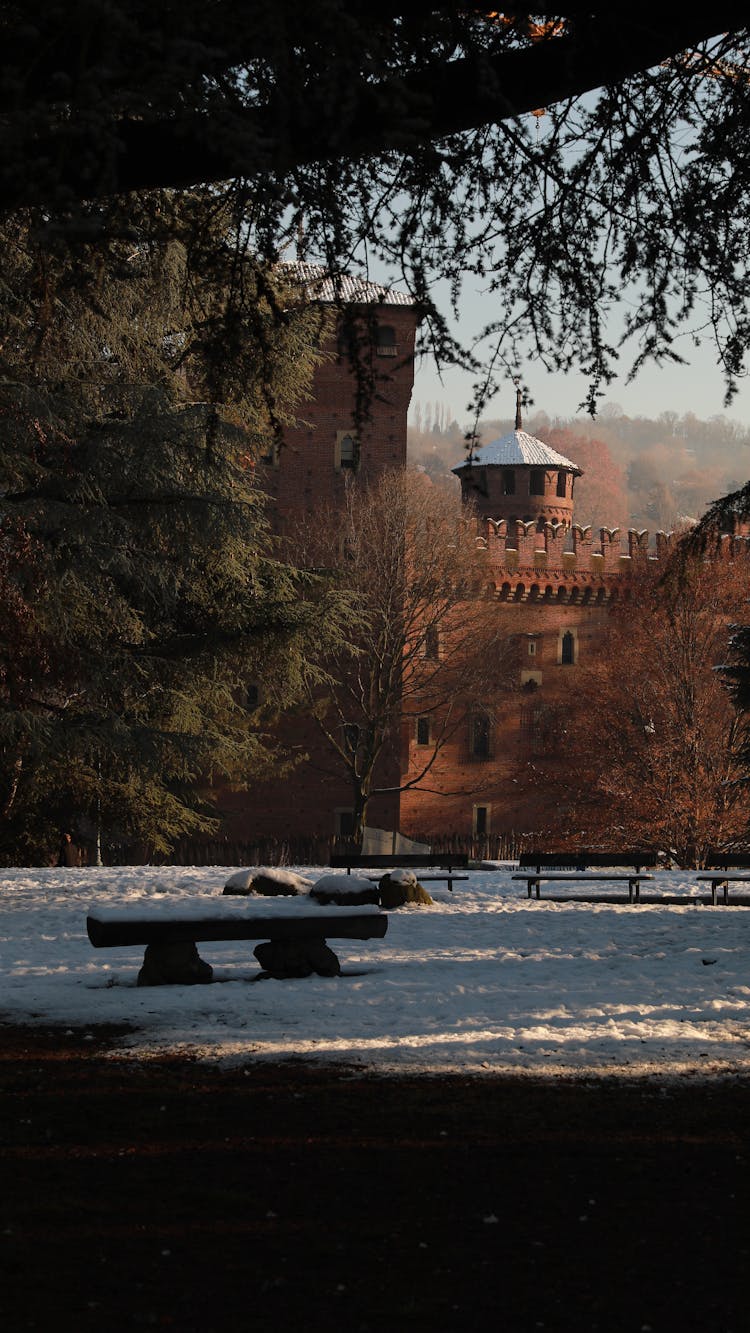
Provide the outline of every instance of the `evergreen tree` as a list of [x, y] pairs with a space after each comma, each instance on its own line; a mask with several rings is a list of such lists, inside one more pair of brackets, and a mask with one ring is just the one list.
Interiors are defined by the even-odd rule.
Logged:
[[[310, 670], [310, 645], [336, 630], [336, 609], [311, 576], [289, 570], [274, 553], [254, 472], [254, 458], [291, 415], [309, 385], [320, 332], [320, 313], [302, 305], [252, 260], [237, 219], [227, 218], [209, 193], [159, 201], [165, 233], [153, 236], [154, 200], [143, 205], [149, 224], [140, 235], [137, 209], [120, 219], [123, 238], [112, 243], [105, 273], [96, 246], [72, 241], [69, 231], [52, 242], [43, 218], [12, 219], [0, 241], [0, 281], [4, 289], [0, 392], [3, 449], [0, 512], [0, 591], [5, 611], [0, 646], [0, 849], [7, 859], [32, 858], [54, 845], [56, 824], [101, 820], [110, 835], [164, 851], [177, 835], [214, 826], [206, 778], [252, 783], [277, 755], [257, 716], [243, 707], [247, 682], [262, 680], [268, 710], [289, 702]], [[199, 265], [181, 239], [181, 226], [205, 228], [207, 260]]]

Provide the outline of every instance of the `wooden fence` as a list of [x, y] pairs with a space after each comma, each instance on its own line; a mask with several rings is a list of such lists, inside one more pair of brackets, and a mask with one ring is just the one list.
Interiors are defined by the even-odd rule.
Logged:
[[[265, 865], [329, 865], [332, 854], [340, 855], [355, 849], [349, 839], [335, 835], [303, 838], [262, 838], [245, 841], [222, 839], [205, 840], [199, 839], [181, 841], [169, 856], [159, 858], [159, 864], [242, 866]], [[418, 841], [427, 843], [435, 853], [463, 853], [473, 860], [515, 860], [530, 840], [511, 833], [477, 837], [455, 834], [437, 836], [428, 834], [418, 836]]]

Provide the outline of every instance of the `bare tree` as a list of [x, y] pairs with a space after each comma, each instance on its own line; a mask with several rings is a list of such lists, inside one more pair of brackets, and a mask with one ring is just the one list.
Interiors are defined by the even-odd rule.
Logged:
[[628, 593], [616, 606], [595, 663], [583, 676], [579, 705], [567, 723], [565, 742], [567, 779], [575, 791], [579, 838], [616, 837], [640, 845], [657, 845], [673, 854], [682, 866], [701, 865], [708, 849], [745, 835], [750, 814], [750, 791], [742, 778], [750, 728], [747, 717], [736, 709], [717, 669], [726, 659], [730, 622], [747, 593], [749, 567], [746, 553], [731, 559], [726, 555], [708, 561], [694, 557], [675, 560], [663, 578], [645, 566], [633, 576]]
[[[511, 669], [512, 653], [497, 617], [489, 616], [482, 595], [483, 553], [478, 549], [474, 516], [460, 501], [455, 491], [434, 486], [422, 473], [393, 471], [367, 486], [349, 483], [343, 510], [316, 514], [305, 542], [307, 563], [330, 570], [332, 577], [349, 592], [355, 612], [351, 640], [328, 655], [323, 664], [330, 678], [326, 690], [311, 689], [308, 702], [331, 751], [351, 782], [356, 837], [361, 834], [370, 797], [423, 786], [428, 780], [444, 747], [470, 712], [502, 686]], [[402, 767], [404, 735], [421, 726], [420, 763], [406, 775]]]

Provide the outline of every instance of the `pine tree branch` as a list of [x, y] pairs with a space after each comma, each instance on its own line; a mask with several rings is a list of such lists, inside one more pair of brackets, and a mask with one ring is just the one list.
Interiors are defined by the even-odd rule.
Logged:
[[[617, 84], [723, 32], [742, 29], [746, 22], [746, 8], [731, 0], [722, 0], [711, 8], [688, 11], [684, 5], [630, 6], [626, 13], [609, 5], [587, 7], [564, 35], [526, 47], [482, 51], [412, 71], [393, 68], [378, 80], [346, 73], [346, 114], [339, 103], [332, 107], [326, 90], [320, 96], [314, 79], [290, 95], [277, 72], [277, 84], [264, 103], [244, 104], [237, 96], [217, 97], [154, 117], [147, 100], [129, 116], [117, 118], [115, 97], [111, 121], [79, 115], [74, 103], [58, 123], [40, 131], [37, 116], [29, 116], [29, 129], [24, 127], [23, 93], [16, 105], [14, 123], [0, 167], [0, 207], [8, 211], [42, 200], [51, 176], [20, 168], [29, 161], [45, 160], [61, 192], [80, 199], [161, 187], [179, 188], [270, 173], [274, 179], [315, 162], [360, 159], [394, 151], [409, 153], [447, 136], [488, 126], [606, 85]], [[226, 25], [226, 70], [248, 60], [253, 38]], [[206, 56], [209, 72], [222, 36], [216, 31], [213, 56]]]

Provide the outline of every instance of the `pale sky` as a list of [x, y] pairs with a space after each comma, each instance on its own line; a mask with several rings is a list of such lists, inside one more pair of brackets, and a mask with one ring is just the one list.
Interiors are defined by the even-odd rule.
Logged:
[[[617, 403], [625, 415], [657, 418], [663, 411], [673, 411], [681, 415], [692, 413], [703, 421], [722, 414], [750, 427], [750, 381], [746, 381], [729, 408], [724, 407], [724, 383], [708, 354], [696, 355], [690, 366], [648, 367], [629, 385], [622, 379], [608, 387], [602, 404]], [[550, 418], [579, 416], [579, 405], [585, 397], [587, 383], [584, 376], [551, 374], [530, 364], [525, 370], [525, 380], [534, 403], [529, 412], [544, 411]], [[425, 360], [417, 369], [412, 403], [440, 402], [452, 409], [452, 415], [462, 427], [469, 424], [468, 405], [472, 396], [472, 375], [452, 368], [444, 372], [442, 384], [433, 362]], [[515, 390], [509, 380], [506, 389], [491, 400], [484, 415], [494, 417], [512, 417], [515, 409]]]
[[[750, 374], [729, 407], [724, 406], [725, 388], [714, 348], [708, 342], [696, 349], [688, 332], [675, 341], [675, 349], [690, 363], [686, 365], [645, 366], [633, 382], [625, 383], [633, 358], [622, 357], [622, 376], [606, 389], [602, 406], [607, 402], [617, 404], [626, 415], [656, 418], [664, 411], [673, 411], [681, 415], [692, 413], [702, 421], [721, 414], [750, 427]], [[544, 411], [552, 418], [577, 416], [586, 393], [587, 381], [584, 375], [553, 374], [531, 363], [521, 368], [526, 385], [534, 401], [529, 413]], [[471, 423], [467, 407], [472, 397], [473, 374], [450, 368], [444, 370], [442, 384], [432, 358], [424, 358], [417, 366], [412, 404], [439, 402], [452, 409], [452, 415], [463, 428]], [[498, 297], [486, 298], [469, 291], [463, 301], [458, 329], [464, 339], [491, 319]], [[506, 389], [491, 400], [484, 415], [490, 417], [511, 417], [515, 409], [515, 391], [509, 379]]]

